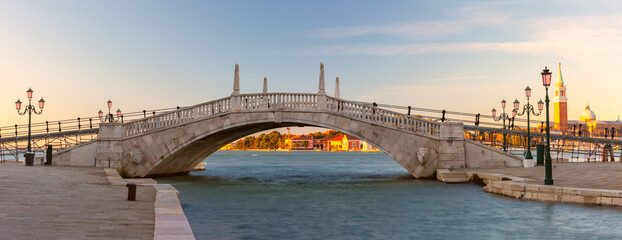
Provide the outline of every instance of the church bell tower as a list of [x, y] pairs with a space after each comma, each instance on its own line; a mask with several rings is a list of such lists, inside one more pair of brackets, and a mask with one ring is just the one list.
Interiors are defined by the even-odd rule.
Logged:
[[561, 131], [565, 131], [567, 129], [568, 125], [567, 104], [566, 87], [564, 83], [561, 71], [561, 63], [559, 63], [558, 78], [555, 89], [554, 100], [553, 98], [554, 106], [554, 128]]

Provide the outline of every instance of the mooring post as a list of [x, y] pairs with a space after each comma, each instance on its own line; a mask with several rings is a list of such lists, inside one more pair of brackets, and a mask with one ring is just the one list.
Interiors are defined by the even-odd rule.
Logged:
[[52, 157], [53, 147], [52, 145], [48, 145], [47, 148], [46, 154], [46, 158], [45, 165], [51, 165], [52, 163]]
[[129, 183], [125, 186], [128, 187], [128, 201], [135, 201], [136, 199], [136, 184], [134, 183]]

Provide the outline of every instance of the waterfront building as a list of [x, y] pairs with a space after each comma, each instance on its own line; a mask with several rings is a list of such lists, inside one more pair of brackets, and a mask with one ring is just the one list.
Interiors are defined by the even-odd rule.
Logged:
[[377, 151], [377, 149], [370, 144], [362, 140], [350, 135], [343, 134], [338, 136], [337, 136], [327, 140], [327, 147], [324, 149], [331, 151]]
[[290, 139], [291, 145], [290, 145], [292, 150], [313, 150], [314, 148], [314, 142], [312, 137], [304, 135], [298, 135], [293, 138]]

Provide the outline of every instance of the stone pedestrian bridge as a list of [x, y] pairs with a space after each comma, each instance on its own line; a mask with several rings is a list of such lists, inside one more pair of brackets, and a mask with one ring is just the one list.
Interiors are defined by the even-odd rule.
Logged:
[[141, 177], [187, 173], [208, 156], [227, 144], [247, 135], [275, 128], [295, 126], [312, 126], [333, 129], [355, 136], [371, 144], [396, 161], [416, 177], [432, 177], [438, 169], [520, 167], [523, 163], [521, 158], [463, 138], [463, 124], [454, 122], [436, 122], [376, 107], [375, 104], [355, 102], [339, 98], [338, 78], [336, 84], [335, 97], [326, 96], [323, 65], [320, 69], [319, 93], [272, 93], [267, 91], [267, 82], [264, 78], [264, 93], [240, 94], [239, 69], [236, 63], [233, 93], [227, 97], [124, 123], [101, 123], [99, 129], [99, 136], [91, 142], [81, 144], [54, 154], [52, 164], [59, 165], [109, 167], [126, 170], [131, 175]]

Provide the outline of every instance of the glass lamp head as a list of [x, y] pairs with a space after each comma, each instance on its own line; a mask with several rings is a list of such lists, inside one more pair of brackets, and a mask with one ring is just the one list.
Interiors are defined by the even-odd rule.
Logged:
[[42, 109], [44, 108], [45, 101], [42, 97], [38, 102], [39, 104], [39, 108]]
[[525, 89], [525, 94], [528, 99], [531, 95], [531, 87], [530, 89], [528, 85]]
[[545, 69], [541, 72], [543, 85], [544, 86], [548, 88], [550, 86], [551, 82], [551, 74], [550, 70], [545, 67]]
[[21, 108], [22, 103], [21, 100], [18, 99], [15, 103], [16, 105], [16, 109], [19, 111]]
[[33, 91], [30, 87], [27, 91], [27, 96], [30, 100], [31, 99], [33, 95]]

